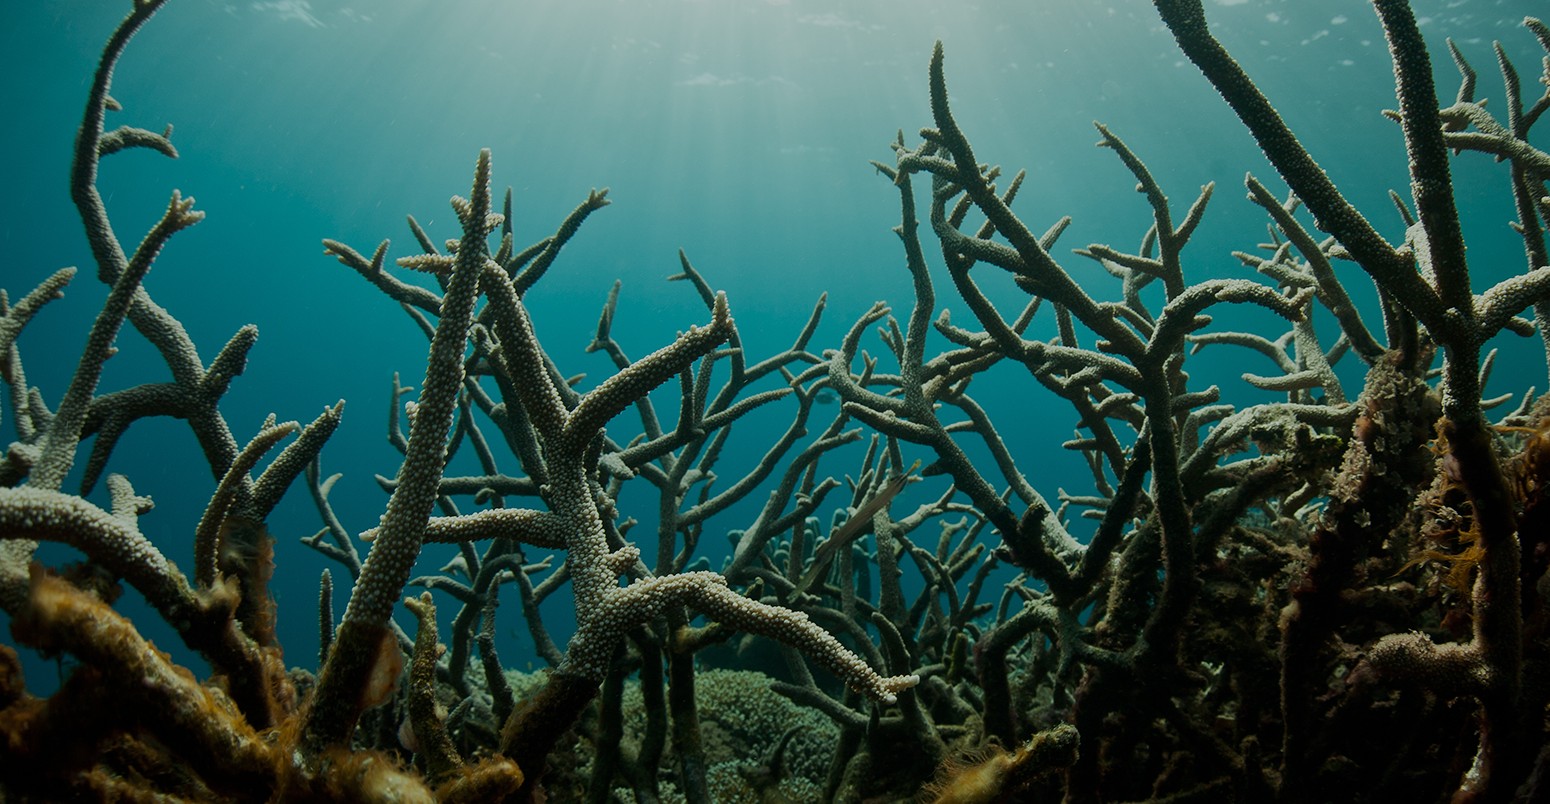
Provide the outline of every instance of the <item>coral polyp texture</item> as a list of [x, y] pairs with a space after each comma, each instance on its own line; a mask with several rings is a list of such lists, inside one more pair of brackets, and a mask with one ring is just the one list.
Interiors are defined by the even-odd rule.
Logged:
[[[495, 184], [497, 154], [482, 150], [442, 242], [410, 217], [417, 254], [324, 241], [324, 251], [402, 309], [429, 342], [415, 387], [393, 378], [388, 439], [401, 454], [378, 523], [352, 532], [342, 521], [324, 464], [370, 474], [327, 446], [345, 414], [342, 401], [304, 424], [272, 416], [250, 435], [232, 430], [222, 404], [256, 347], [257, 328], [241, 326], [207, 363], [174, 312], [157, 304], [155, 263], [204, 213], [176, 190], [132, 251], [97, 185], [102, 159], [135, 148], [177, 157], [170, 131], [108, 126], [117, 62], [165, 0], [137, 0], [103, 48], [76, 139], [68, 187], [107, 295], [77, 358], [28, 340], [26, 329], [80, 279], [71, 267], [0, 298], [0, 362], [13, 441], [0, 464], [0, 601], [10, 628], [0, 656], [0, 800], [381, 801], [1540, 801], [1550, 797], [1549, 405], [1530, 388], [1483, 399], [1498, 336], [1550, 338], [1550, 157], [1532, 135], [1550, 106], [1550, 27], [1530, 17], [1515, 32], [1545, 50], [1538, 97], [1498, 46], [1506, 103], [1486, 107], [1464, 49], [1449, 44], [1462, 86], [1442, 102], [1416, 16], [1403, 0], [1373, 0], [1391, 56], [1410, 187], [1383, 209], [1358, 210], [1213, 32], [1200, 0], [1154, 0], [1162, 24], [1259, 145], [1276, 174], [1244, 180], [1269, 232], [1231, 255], [1258, 278], [1210, 276], [1190, 244], [1218, 188], [1176, 205], [1129, 141], [1098, 123], [1099, 142], [1131, 176], [1152, 213], [1135, 249], [1097, 243], [1057, 256], [1069, 218], [1039, 230], [1014, 209], [1027, 177], [986, 164], [949, 93], [949, 47], [922, 57], [930, 120], [873, 167], [898, 197], [899, 279], [831, 345], [814, 344], [827, 303], [821, 296], [788, 349], [760, 357], [745, 346], [730, 299], [680, 251], [681, 280], [705, 312], [645, 357], [631, 358], [613, 333], [620, 285], [610, 290], [591, 345], [614, 369], [595, 384], [561, 373], [570, 354], [546, 349], [525, 298], [610, 197], [593, 189], [549, 235], [523, 247]], [[126, 432], [155, 416], [187, 424], [208, 466], [172, 468], [217, 483], [191, 534], [173, 535], [114, 462]], [[1454, 171], [1495, 170], [1513, 199], [1523, 267], [1490, 286], [1470, 274]], [[327, 559], [316, 614], [277, 607], [271, 514], [292, 487], [314, 505], [323, 527], [300, 541]], [[976, 393], [992, 387], [1070, 416], [1076, 438], [1031, 449], [1004, 437]], [[106, 389], [106, 361], [130, 337], [146, 341], [171, 378]], [[1085, 492], [1038, 488], [1028, 471], [1043, 449], [1075, 451], [1087, 468]], [[316, 667], [286, 667], [276, 618], [317, 615], [321, 650]], [[1238, 392], [1190, 378], [1200, 354], [1269, 360], [1274, 374], [1243, 373]], [[55, 691], [29, 692], [22, 656], [69, 657]], [[496, 636], [520, 630], [533, 642], [537, 673], [503, 666]], [[67, 388], [29, 386], [23, 365], [74, 359]], [[763, 454], [747, 462], [727, 448], [734, 425], [755, 420]], [[151, 619], [181, 642], [176, 659], [145, 638]], [[1261, 322], [1259, 333], [1221, 327], [1212, 316]], [[133, 612], [117, 601], [126, 584], [147, 604]], [[1052, 319], [1054, 338], [1031, 337], [1037, 319]]]

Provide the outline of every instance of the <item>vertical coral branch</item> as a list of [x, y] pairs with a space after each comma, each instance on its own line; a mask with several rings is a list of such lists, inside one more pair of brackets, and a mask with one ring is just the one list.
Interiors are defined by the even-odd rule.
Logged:
[[446, 457], [446, 442], [463, 376], [463, 357], [480, 278], [488, 259], [487, 236], [500, 221], [490, 215], [490, 152], [484, 149], [478, 158], [470, 200], [452, 199], [464, 229], [431, 347], [419, 404], [394, 493], [390, 499], [374, 545], [362, 569], [327, 661], [322, 670], [301, 743], [304, 752], [314, 757], [327, 747], [347, 744], [363, 706], [359, 693], [377, 661], [393, 606], [419, 554], [421, 534], [433, 508]]

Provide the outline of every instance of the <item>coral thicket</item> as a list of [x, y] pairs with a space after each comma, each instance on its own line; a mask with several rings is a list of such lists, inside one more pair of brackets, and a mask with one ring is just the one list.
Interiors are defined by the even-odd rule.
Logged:
[[[1442, 104], [1418, 21], [1405, 0], [1373, 0], [1392, 59], [1410, 186], [1382, 210], [1357, 210], [1213, 32], [1201, 0], [1154, 0], [1163, 25], [1264, 151], [1276, 175], [1244, 179], [1269, 233], [1233, 253], [1246, 276], [1214, 276], [1192, 242], [1218, 191], [1212, 183], [1178, 206], [1142, 159], [1146, 133], [1095, 129], [1148, 204], [1137, 245], [1057, 248], [1069, 218], [1037, 228], [1017, 207], [1028, 178], [985, 162], [960, 119], [947, 46], [922, 59], [931, 119], [872, 165], [898, 198], [899, 306], [877, 301], [833, 344], [815, 345], [824, 296], [786, 350], [760, 357], [746, 347], [730, 299], [682, 253], [677, 276], [705, 314], [647, 355], [633, 358], [613, 334], [620, 285], [609, 291], [591, 345], [614, 369], [598, 382], [563, 374], [568, 355], [545, 347], [524, 299], [610, 197], [595, 188], [548, 234], [523, 247], [486, 149], [441, 241], [410, 217], [415, 254], [323, 241], [324, 251], [402, 309], [427, 340], [424, 374], [392, 385], [388, 439], [401, 454], [378, 522], [345, 524], [333, 508], [330, 439], [345, 412], [341, 401], [305, 424], [270, 416], [244, 444], [222, 413], [222, 397], [246, 365], [258, 332], [244, 326], [207, 362], [172, 312], [153, 301], [156, 259], [204, 215], [178, 191], [130, 252], [96, 184], [102, 159], [131, 148], [177, 157], [169, 129], [107, 128], [119, 56], [165, 0], [137, 0], [104, 47], [75, 144], [69, 188], [107, 294], [64, 390], [28, 386], [23, 361], [61, 359], [24, 339], [24, 328], [78, 278], [64, 268], [15, 300], [0, 292], [0, 363], [15, 440], [0, 461], [0, 605], [12, 625], [0, 659], [0, 800], [519, 801], [1538, 801], [1550, 796], [1550, 402], [1528, 389], [1484, 399], [1497, 336], [1538, 336], [1550, 352], [1550, 157], [1533, 136], [1550, 105], [1550, 28], [1530, 17], [1522, 27], [1546, 52], [1538, 97], [1498, 47], [1506, 108], [1485, 107], [1465, 52], [1448, 43], [1462, 80], [1454, 102]], [[124, 431], [155, 415], [188, 424], [216, 487], [189, 539], [163, 536], [151, 501], [112, 468]], [[269, 515], [292, 486], [309, 493], [323, 526], [301, 541], [337, 565], [320, 580], [318, 667], [286, 667], [270, 587], [277, 571]], [[1454, 171], [1484, 169], [1489, 154], [1515, 202], [1524, 268], [1489, 287], [1470, 271]], [[1061, 489], [1038, 489], [1026, 469], [1043, 458], [1005, 440], [982, 400], [992, 370], [997, 392], [1071, 411], [1072, 440], [1088, 471]], [[165, 362], [171, 379], [106, 390], [102, 366], [126, 337], [144, 338]], [[209, 670], [197, 675], [151, 644], [116, 602], [127, 584]], [[1191, 378], [1203, 355], [1267, 360], [1274, 372], [1241, 375], [1246, 396]], [[30, 693], [20, 670], [23, 651], [72, 660], [57, 692]], [[495, 650], [498, 629], [525, 629], [540, 672], [514, 675]], [[763, 453], [747, 462], [726, 446], [754, 410], [785, 423], [754, 428]], [[1233, 331], [1213, 320], [1228, 304], [1258, 311], [1266, 332]], [[64, 544], [82, 560], [48, 567], [38, 543]], [[1113, 282], [1078, 282], [1077, 262], [1096, 263]], [[550, 632], [557, 608], [576, 623], [563, 640]], [[1375, 309], [1353, 301], [1356, 282], [1374, 286]], [[414, 574], [429, 555], [451, 557], [438, 573]], [[1052, 323], [1052, 339], [1030, 336], [1036, 318]], [[334, 622], [335, 584], [348, 603]]]

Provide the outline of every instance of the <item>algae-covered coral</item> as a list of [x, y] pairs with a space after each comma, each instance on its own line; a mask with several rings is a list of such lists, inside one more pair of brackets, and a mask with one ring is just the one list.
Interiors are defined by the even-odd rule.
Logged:
[[[69, 189], [107, 295], [65, 389], [33, 388], [22, 367], [67, 359], [23, 331], [77, 278], [68, 268], [0, 306], [0, 355], [14, 440], [0, 466], [0, 600], [12, 632], [0, 655], [0, 793], [17, 800], [678, 800], [1204, 801], [1537, 800], [1548, 794], [1546, 576], [1550, 547], [1543, 520], [1549, 407], [1524, 386], [1505, 398], [1482, 399], [1497, 334], [1548, 338], [1550, 160], [1532, 134], [1550, 104], [1497, 48], [1505, 104], [1486, 107], [1465, 48], [1449, 46], [1462, 86], [1443, 103], [1414, 13], [1400, 0], [1373, 2], [1391, 53], [1410, 187], [1384, 208], [1358, 211], [1214, 34], [1199, 0], [1155, 0], [1157, 17], [1262, 148], [1276, 174], [1244, 181], [1269, 229], [1232, 256], [1259, 279], [1213, 275], [1192, 243], [1217, 191], [1213, 183], [1179, 207], [1142, 159], [1146, 137], [1096, 128], [1151, 210], [1134, 249], [1096, 242], [1057, 257], [1069, 218], [1036, 228], [1014, 208], [1035, 178], [984, 164], [950, 89], [952, 43], [931, 52], [923, 79], [931, 120], [873, 166], [897, 197], [901, 311], [879, 301], [833, 343], [820, 343], [822, 299], [785, 349], [763, 356], [745, 343], [730, 299], [681, 252], [679, 279], [705, 312], [644, 357], [616, 339], [619, 284], [609, 293], [591, 344], [614, 368], [601, 382], [566, 376], [567, 351], [547, 346], [526, 301], [610, 197], [594, 189], [544, 238], [520, 241], [491, 150], [481, 151], [449, 224], [410, 222], [412, 254], [325, 240], [324, 251], [401, 307], [428, 343], [423, 374], [410, 353], [392, 387], [388, 439], [402, 456], [374, 528], [344, 522], [326, 466], [369, 473], [327, 447], [345, 411], [336, 404], [306, 425], [269, 418], [243, 441], [223, 413], [223, 398], [247, 365], [257, 331], [243, 326], [207, 363], [178, 319], [154, 300], [156, 259], [203, 216], [176, 190], [135, 249], [98, 186], [101, 160], [137, 148], [177, 157], [170, 132], [110, 125], [114, 67], [164, 1], [138, 0], [105, 45], [74, 147]], [[186, 421], [217, 484], [189, 539], [168, 536], [131, 478], [111, 472], [125, 433], [155, 416]], [[302, 541], [335, 565], [320, 582], [317, 669], [287, 669], [271, 599], [275, 539], [266, 522], [291, 486], [309, 493], [323, 528]], [[1044, 458], [1003, 436], [983, 394], [1010, 375], [1023, 398], [1060, 401], [1078, 434], [1065, 444], [1088, 468], [1080, 490], [1040, 488], [1028, 467]], [[1518, 218], [1497, 234], [1521, 245], [1523, 268], [1490, 285], [1471, 274], [1453, 171], [1491, 169], [1476, 153], [1491, 155]], [[119, 341], [146, 340], [171, 378], [108, 389], [103, 370]], [[1268, 359], [1275, 373], [1242, 375], [1261, 403], [1190, 377], [1204, 354]], [[52, 694], [28, 692], [18, 650], [72, 658], [69, 673]], [[503, 666], [496, 635], [517, 628], [531, 639], [542, 672], [518, 677]], [[145, 639], [152, 625], [169, 629], [204, 665], [197, 675]], [[762, 453], [748, 462], [727, 448], [734, 429], [757, 420]], [[1550, 91], [1550, 28], [1530, 17], [1512, 35], [1538, 41]], [[1231, 305], [1261, 311], [1259, 333], [1218, 325]], [[37, 560], [39, 541], [67, 544], [81, 560], [53, 567]], [[150, 604], [138, 623], [114, 608], [125, 584]], [[1078, 281], [1074, 264], [1101, 265], [1108, 282]], [[556, 630], [556, 610], [574, 613], [574, 633]]]

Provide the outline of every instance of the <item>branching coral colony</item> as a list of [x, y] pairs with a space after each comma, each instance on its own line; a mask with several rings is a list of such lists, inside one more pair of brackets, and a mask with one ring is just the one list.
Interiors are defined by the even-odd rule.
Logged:
[[[1010, 209], [1024, 176], [1000, 189], [950, 112], [941, 46], [929, 64], [932, 126], [878, 169], [897, 186], [913, 306], [902, 323], [881, 303], [859, 318], [836, 350], [809, 351], [823, 300], [789, 350], [755, 362], [745, 353], [727, 301], [683, 258], [683, 273], [711, 316], [653, 354], [633, 361], [610, 333], [619, 287], [609, 296], [591, 349], [609, 355], [618, 373], [582, 394], [541, 348], [521, 299], [606, 195], [595, 191], [546, 239], [519, 250], [506, 214], [492, 213], [490, 154], [480, 154], [470, 197], [452, 199], [462, 231], [441, 248], [410, 218], [421, 252], [396, 264], [433, 275], [438, 293], [389, 274], [386, 241], [369, 256], [329, 240], [325, 249], [404, 307], [431, 342], [418, 399], [395, 380], [390, 438], [405, 454], [366, 557], [332, 510], [319, 454], [343, 412], [337, 405], [306, 426], [269, 421], [242, 447], [218, 407], [257, 335], [242, 327], [207, 366], [182, 328], [141, 285], [162, 246], [201, 215], [178, 193], [136, 250], [124, 253], [95, 185], [99, 158], [132, 146], [177, 155], [165, 133], [104, 126], [112, 66], [161, 0], [140, 0], [106, 46], [78, 137], [70, 183], [102, 280], [113, 287], [68, 388], [52, 408], [24, 377], [16, 335], [74, 276], [65, 268], [13, 304], [0, 295], [0, 355], [17, 438], [0, 466], [0, 598], [19, 644], [79, 661], [59, 691], [43, 700], [24, 691], [14, 648], [0, 650], [0, 792], [17, 800], [162, 796], [168, 800], [907, 800], [1437, 801], [1542, 800], [1549, 782], [1546, 584], [1550, 409], [1529, 392], [1496, 424], [1486, 417], [1484, 343], [1499, 331], [1550, 333], [1545, 227], [1550, 157], [1528, 140], [1550, 97], [1525, 102], [1515, 67], [1497, 50], [1507, 96], [1504, 122], [1474, 99], [1475, 71], [1452, 49], [1463, 79], [1456, 103], [1439, 109], [1428, 54], [1405, 2], [1375, 0], [1391, 48], [1413, 184], [1408, 202], [1395, 195], [1396, 245], [1348, 203], [1208, 29], [1199, 0], [1155, 0], [1163, 22], [1260, 143], [1290, 195], [1248, 177], [1249, 198], [1269, 214], [1271, 241], [1236, 256], [1270, 280], [1187, 279], [1183, 251], [1213, 195], [1209, 184], [1180, 217], [1135, 152], [1102, 125], [1100, 139], [1134, 175], [1155, 216], [1138, 249], [1079, 248], [1120, 281], [1118, 301], [1097, 300], [1052, 255], [1066, 220], [1037, 235]], [[111, 473], [107, 508], [87, 500], [127, 426], [160, 414], [186, 419], [220, 483], [194, 533], [191, 578], [140, 530], [151, 503]], [[343, 621], [334, 627], [328, 572], [319, 595], [324, 653], [318, 677], [282, 666], [267, 594], [268, 512], [302, 476], [326, 524], [304, 542], [339, 562], [354, 582]], [[1094, 492], [1047, 501], [969, 391], [973, 378], [1004, 362], [1074, 408]], [[1487, 152], [1506, 164], [1527, 270], [1476, 295], [1465, 260], [1448, 150]], [[1185, 363], [1198, 350], [1238, 347], [1271, 359], [1278, 373], [1243, 379], [1286, 400], [1238, 409], [1190, 382]], [[121, 582], [134, 586], [213, 671], [203, 683], [150, 646], [111, 605]], [[99, 373], [124, 320], [161, 352], [173, 379], [102, 393]], [[504, 672], [494, 648], [497, 591], [510, 583], [546, 672], [534, 678]], [[729, 428], [752, 409], [786, 405], [791, 422], [752, 466], [729, 468]], [[779, 682], [696, 665], [743, 634], [774, 638]], [[926, 216], [950, 281], [977, 329], [940, 315], [918, 220], [916, 178], [929, 179]], [[1278, 338], [1212, 330], [1206, 310], [1221, 303], [1259, 305], [1291, 323]], [[656, 554], [643, 557], [619, 493], [632, 480], [655, 490]], [[1368, 272], [1381, 298], [1382, 333], [1371, 328], [1336, 275], [1349, 262]], [[548, 634], [539, 607], [569, 582], [578, 629], [563, 650]], [[973, 270], [1004, 270], [1031, 299], [1010, 317], [988, 301]], [[839, 446], [868, 444], [849, 487], [818, 468]], [[32, 561], [37, 540], [69, 543], [86, 561], [54, 570]], [[425, 544], [455, 551], [442, 575], [409, 577]], [[84, 437], [94, 435], [79, 496], [61, 490]], [[664, 423], [649, 392], [677, 378], [678, 418]], [[736, 544], [720, 572], [696, 554], [703, 536]], [[1351, 395], [1332, 367], [1347, 356], [1366, 368], [1363, 389]], [[390, 616], [408, 584], [426, 591], [403, 601], [419, 625], [412, 640]], [[728, 507], [758, 494], [765, 502], [753, 522], [727, 523]], [[1059, 336], [1040, 342], [1023, 334], [1046, 303]], [[894, 500], [921, 477], [931, 500], [900, 514]], [[897, 372], [859, 347], [875, 323]], [[447, 461], [469, 449], [483, 474], [448, 476]], [[997, 593], [985, 589], [996, 565], [1019, 573]], [[1530, 18], [1523, 24], [1550, 55], [1550, 28]], [[951, 346], [927, 356], [932, 328]], [[437, 601], [457, 612], [439, 629]], [[297, 434], [261, 472], [262, 457]], [[502, 443], [520, 472], [501, 469]]]

